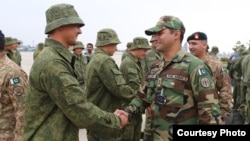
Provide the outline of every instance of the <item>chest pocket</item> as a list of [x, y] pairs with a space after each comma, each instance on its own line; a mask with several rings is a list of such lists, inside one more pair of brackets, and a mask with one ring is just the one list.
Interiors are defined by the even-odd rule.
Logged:
[[126, 84], [126, 83], [123, 77], [121, 72], [115, 68], [112, 68], [111, 70], [114, 75], [115, 80], [117, 85], [122, 85]]
[[170, 104], [181, 104], [181, 106], [184, 102], [185, 97], [184, 94], [185, 82], [177, 79], [171, 78], [167, 78], [169, 79], [164, 79], [162, 83], [162, 85], [163, 93], [167, 100], [165, 101], [167, 101], [167, 105]]

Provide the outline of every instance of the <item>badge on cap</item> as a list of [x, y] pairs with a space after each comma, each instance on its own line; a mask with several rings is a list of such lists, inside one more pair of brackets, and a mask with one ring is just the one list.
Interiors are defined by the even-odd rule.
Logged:
[[199, 34], [195, 34], [194, 37], [195, 39], [199, 39]]
[[200, 81], [201, 85], [205, 88], [208, 88], [210, 86], [210, 82], [208, 78], [202, 78]]
[[10, 79], [10, 84], [12, 85], [20, 83], [20, 78], [19, 77], [15, 77]]

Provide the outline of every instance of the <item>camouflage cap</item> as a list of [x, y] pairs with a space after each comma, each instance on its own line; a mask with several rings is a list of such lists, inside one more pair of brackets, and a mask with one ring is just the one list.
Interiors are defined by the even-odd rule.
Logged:
[[213, 52], [217, 51], [218, 53], [219, 51], [219, 50], [217, 46], [213, 46], [211, 50]]
[[185, 33], [185, 28], [182, 22], [179, 18], [172, 16], [162, 16], [155, 26], [146, 30], [145, 29], [145, 34], [148, 35], [153, 35], [162, 30], [166, 27], [171, 29], [180, 30], [181, 30], [181, 32]]
[[73, 46], [73, 50], [79, 48], [85, 49], [84, 48], [84, 46], [82, 42], [81, 41], [77, 41], [75, 45]]
[[8, 46], [16, 43], [16, 41], [11, 37], [5, 37], [5, 46]]
[[47, 24], [45, 30], [45, 34], [50, 34], [48, 33], [59, 27], [64, 25], [75, 24], [79, 24], [79, 26], [84, 26], [84, 22], [82, 20], [78, 15], [78, 14], [74, 8], [74, 6], [67, 4], [58, 4], [50, 7], [46, 12], [46, 20]]
[[14, 42], [18, 44], [21, 44], [23, 42], [17, 39], [18, 38], [13, 38]]
[[131, 48], [133, 42], [128, 42], [126, 46], [127, 48]]
[[133, 39], [133, 43], [131, 47], [131, 50], [142, 49], [151, 49], [151, 46], [150, 48], [149, 43], [147, 39], [143, 37], [136, 37]]
[[96, 45], [95, 43], [96, 47], [103, 46], [110, 44], [117, 44], [121, 43], [115, 31], [114, 30], [109, 28], [104, 28], [106, 29], [101, 29], [97, 34]]

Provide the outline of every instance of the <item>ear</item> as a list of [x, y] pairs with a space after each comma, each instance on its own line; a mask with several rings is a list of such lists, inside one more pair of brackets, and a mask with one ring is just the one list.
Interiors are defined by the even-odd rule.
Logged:
[[175, 39], [180, 38], [181, 34], [181, 31], [180, 30], [176, 30], [175, 29], [174, 34]]

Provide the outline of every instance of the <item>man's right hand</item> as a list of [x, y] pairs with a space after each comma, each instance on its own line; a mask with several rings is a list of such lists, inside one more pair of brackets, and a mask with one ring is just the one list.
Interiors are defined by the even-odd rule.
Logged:
[[114, 113], [116, 115], [120, 118], [121, 123], [120, 124], [120, 128], [122, 128], [128, 124], [128, 113], [122, 110], [117, 109]]

